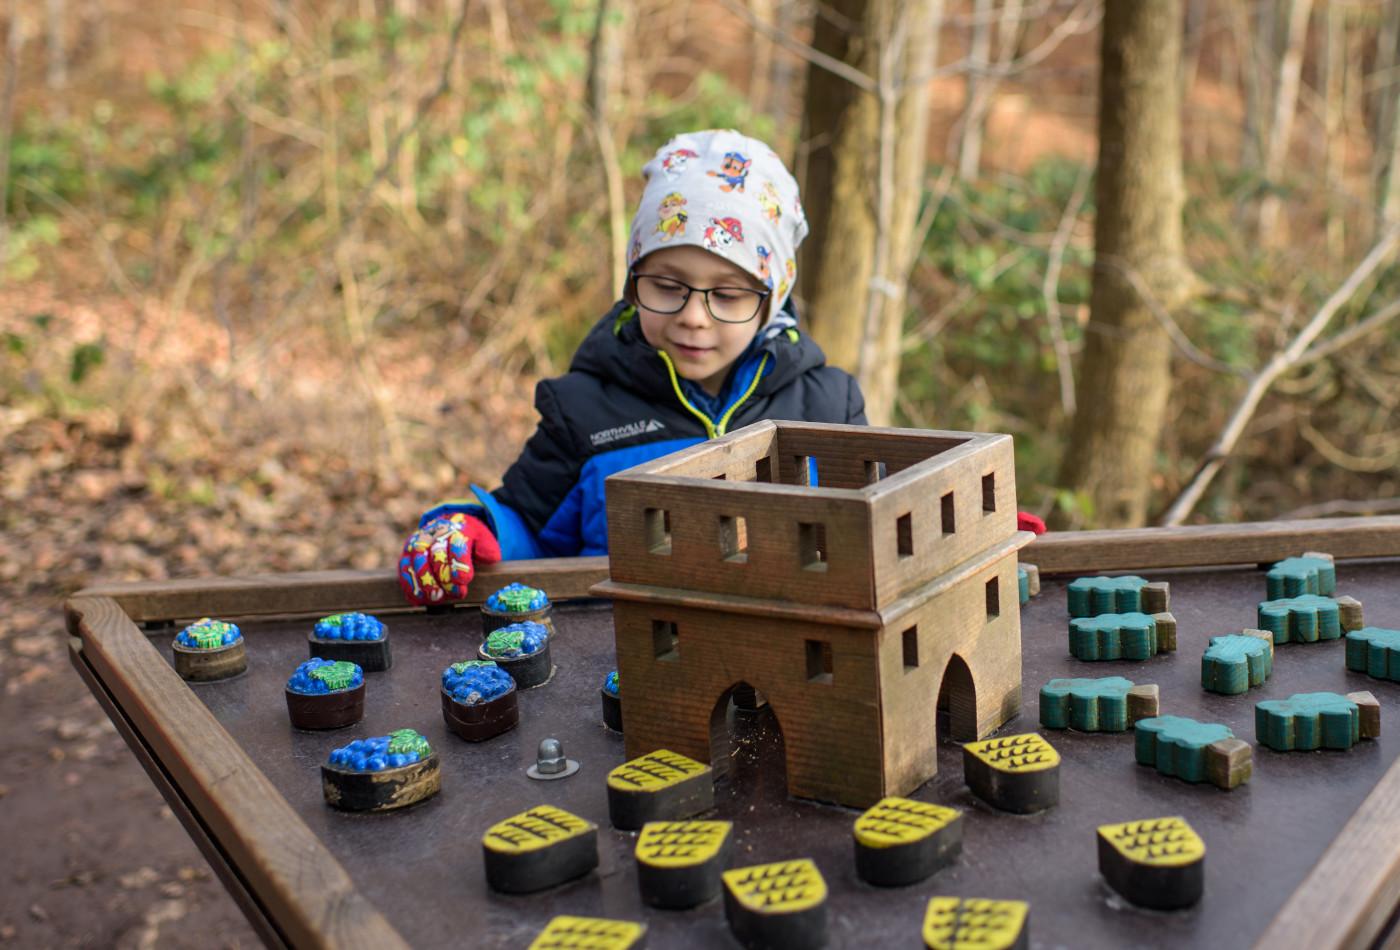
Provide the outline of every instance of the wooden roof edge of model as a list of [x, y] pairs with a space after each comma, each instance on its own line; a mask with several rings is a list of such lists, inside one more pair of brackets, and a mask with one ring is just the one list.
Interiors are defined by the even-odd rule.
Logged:
[[702, 590], [606, 580], [593, 585], [588, 592], [593, 596], [608, 599], [691, 607], [765, 618], [826, 623], [846, 627], [875, 630], [894, 624], [926, 603], [1030, 544], [1035, 536], [1029, 532], [1019, 531], [1003, 541], [979, 552], [888, 604], [874, 609], [848, 608], [763, 597], [747, 596]]

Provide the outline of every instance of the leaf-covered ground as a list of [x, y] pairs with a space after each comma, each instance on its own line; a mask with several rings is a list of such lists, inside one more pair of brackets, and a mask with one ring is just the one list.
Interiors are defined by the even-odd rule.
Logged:
[[[100, 582], [337, 568], [389, 568], [407, 529], [428, 504], [460, 490], [466, 476], [492, 483], [532, 425], [528, 379], [515, 378], [456, 394], [450, 373], [422, 375], [434, 362], [402, 359], [385, 375], [406, 422], [412, 468], [387, 470], [359, 433], [374, 430], [367, 409], [345, 395], [345, 368], [331, 357], [299, 361], [296, 403], [286, 387], [263, 390], [228, 373], [227, 354], [206, 343], [198, 322], [142, 343], [138, 316], [113, 306], [95, 329], [91, 313], [55, 298], [19, 298], [0, 294], [0, 368], [6, 388], [0, 404], [0, 739], [6, 767], [0, 774], [0, 806], [8, 858], [0, 870], [0, 947], [256, 947], [253, 932], [69, 663], [61, 606], [66, 595]], [[94, 338], [105, 341], [104, 360], [75, 385], [71, 353]], [[138, 376], [137, 395], [122, 391], [122, 367]], [[329, 413], [315, 427], [297, 423], [318, 410]], [[139, 399], [142, 385], [155, 397]]]

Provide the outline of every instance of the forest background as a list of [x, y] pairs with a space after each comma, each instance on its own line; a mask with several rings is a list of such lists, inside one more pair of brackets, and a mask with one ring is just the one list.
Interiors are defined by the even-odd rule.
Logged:
[[[94, 581], [388, 565], [421, 509], [472, 481], [494, 485], [534, 426], [533, 383], [565, 370], [574, 346], [615, 297], [619, 252], [647, 158], [676, 131], [733, 126], [771, 142], [797, 171], [818, 224], [803, 273], [843, 274], [819, 254], [852, 268], [848, 300], [808, 276], [798, 292], [817, 338], [872, 391], [878, 422], [1015, 434], [1020, 504], [1067, 528], [1135, 522], [1231, 521], [1400, 511], [1400, 273], [1394, 265], [1400, 212], [1396, 103], [1400, 96], [1400, 0], [1177, 0], [1153, 5], [1169, 15], [1173, 100], [1129, 113], [1157, 131], [1179, 122], [1179, 199], [1171, 276], [1117, 267], [1147, 345], [1097, 357], [1093, 339], [1129, 338], [1095, 297], [1094, 250], [1106, 177], [1098, 164], [1103, 40], [1124, 4], [1094, 0], [695, 0], [348, 0], [146, 3], [123, 0], [0, 0], [0, 680], [0, 736], [24, 783], [0, 779], [0, 812], [21, 858], [0, 871], [0, 942], [47, 946], [252, 944], [253, 937], [62, 657], [61, 598]], [[1094, 370], [1160, 359], [1161, 432], [1131, 475], [1145, 489], [1135, 511], [1117, 506], [1075, 460], [1114, 454], [1092, 443], [1124, 403]], [[856, 168], [857, 212], [839, 206], [841, 168]]]

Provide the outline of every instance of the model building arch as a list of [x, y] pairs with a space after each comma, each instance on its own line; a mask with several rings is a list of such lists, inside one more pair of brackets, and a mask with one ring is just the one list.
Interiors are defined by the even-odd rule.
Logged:
[[956, 741], [973, 741], [978, 738], [977, 727], [976, 686], [969, 664], [958, 654], [952, 653], [945, 664], [937, 697], [937, 724], [943, 735]]
[[774, 758], [782, 763], [784, 781], [787, 769], [787, 747], [782, 711], [768, 701], [766, 695], [744, 679], [733, 683], [717, 696], [710, 712], [709, 733], [710, 762], [715, 779], [722, 779], [732, 774], [738, 756], [741, 737], [753, 738], [756, 725], [761, 721], [764, 742], [777, 747], [782, 754]]
[[885, 795], [906, 795], [934, 775], [937, 765], [934, 708], [955, 661], [956, 724], [951, 731], [983, 737], [1019, 710], [1021, 669], [1015, 553], [1033, 537], [1016, 529], [1014, 468], [1010, 436], [769, 421], [614, 475], [606, 481], [611, 577], [593, 590], [612, 599], [628, 758], [663, 748], [711, 762], [711, 716], [718, 698], [741, 679], [760, 690], [781, 716], [790, 794], [866, 808]]

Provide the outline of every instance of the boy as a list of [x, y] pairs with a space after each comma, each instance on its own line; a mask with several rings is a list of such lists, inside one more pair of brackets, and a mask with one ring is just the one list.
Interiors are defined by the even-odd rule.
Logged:
[[864, 401], [855, 379], [826, 362], [818, 346], [798, 330], [790, 300], [797, 247], [808, 232], [795, 180], [771, 148], [738, 132], [713, 130], [680, 135], [664, 146], [644, 168], [645, 188], [631, 229], [629, 274], [624, 298], [592, 328], [563, 377], [540, 382], [535, 393], [540, 425], [494, 493], [473, 486], [475, 499], [441, 505], [425, 513], [400, 558], [400, 584], [409, 600], [423, 605], [463, 598], [474, 572], [473, 561], [607, 553], [604, 480], [611, 474], [763, 419], [865, 424]]

